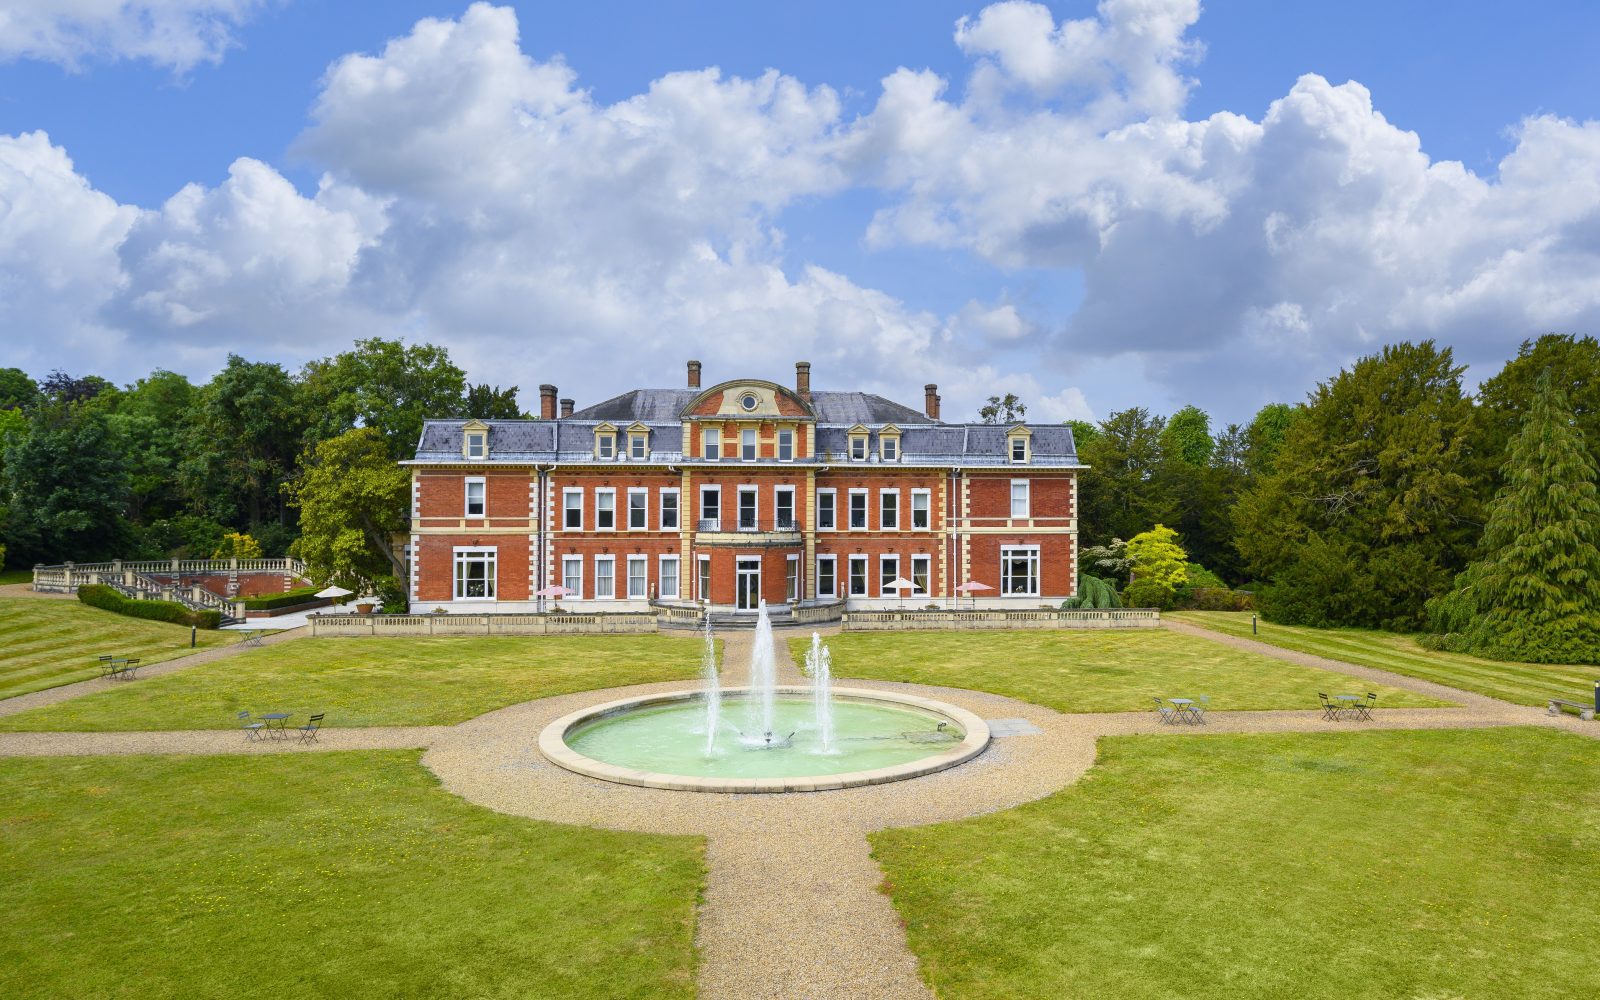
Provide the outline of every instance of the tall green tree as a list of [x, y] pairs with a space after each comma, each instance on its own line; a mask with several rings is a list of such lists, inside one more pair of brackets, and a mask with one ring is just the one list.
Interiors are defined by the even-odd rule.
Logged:
[[1210, 416], [1192, 404], [1179, 410], [1167, 419], [1160, 436], [1160, 440], [1164, 455], [1171, 460], [1180, 461], [1197, 468], [1204, 467], [1209, 461], [1216, 446], [1210, 430]]
[[517, 398], [518, 386], [503, 388], [486, 384], [476, 384], [468, 387], [465, 397], [463, 410], [456, 414], [430, 414], [435, 417], [454, 415], [486, 420], [497, 419], [511, 420], [528, 419], [530, 415], [521, 410]]
[[1590, 443], [1600, 441], [1600, 343], [1594, 337], [1548, 334], [1533, 341], [1524, 341], [1513, 359], [1481, 386], [1475, 416], [1474, 450], [1478, 461], [1473, 472], [1482, 478], [1487, 497], [1493, 495], [1504, 482], [1501, 473], [1507, 462], [1510, 446], [1522, 428], [1536, 394], [1537, 380], [1547, 377], [1567, 400], [1576, 427]]
[[1012, 425], [1022, 421], [1027, 411], [1027, 405], [1013, 393], [1008, 393], [1003, 396], [990, 396], [984, 406], [980, 407], [979, 414], [982, 423], [991, 424]]
[[0, 410], [19, 410], [32, 406], [39, 397], [38, 387], [34, 380], [25, 372], [17, 367], [0, 368]]
[[175, 515], [185, 509], [179, 467], [191, 442], [190, 422], [198, 392], [184, 375], [158, 369], [121, 392], [106, 419], [127, 462], [130, 478], [129, 517], [139, 523]]
[[192, 495], [207, 498], [211, 515], [222, 522], [242, 527], [285, 520], [279, 485], [290, 475], [305, 426], [292, 379], [281, 366], [230, 355], [226, 366], [199, 393], [186, 457], [180, 464], [185, 485]]
[[35, 416], [25, 437], [9, 439], [0, 473], [0, 505], [4, 505], [8, 559], [18, 565], [111, 559], [121, 555], [130, 537], [124, 514], [129, 488], [127, 468], [104, 414], [69, 403], [57, 403]]
[[409, 528], [410, 474], [394, 462], [380, 433], [374, 428], [358, 428], [317, 444], [303, 457], [301, 473], [284, 488], [299, 511], [301, 533], [294, 550], [317, 580], [336, 580], [348, 586], [370, 587], [382, 575], [404, 576], [404, 564], [393, 540]]
[[1295, 417], [1296, 409], [1284, 403], [1271, 403], [1260, 409], [1245, 430], [1246, 464], [1248, 472], [1253, 476], [1265, 476], [1273, 471], [1276, 457], [1283, 445], [1289, 428]]
[[353, 350], [306, 365], [301, 375], [303, 408], [311, 420], [307, 443], [332, 438], [356, 426], [378, 430], [392, 459], [401, 459], [414, 451], [425, 419], [464, 414], [467, 388], [464, 372], [450, 361], [447, 349], [430, 344], [408, 345], [400, 341], [374, 338], [357, 341]]
[[1548, 373], [1540, 376], [1502, 472], [1503, 486], [1490, 506], [1482, 543], [1483, 556], [1457, 578], [1455, 592], [1429, 604], [1431, 624], [1444, 634], [1439, 642], [1453, 649], [1499, 659], [1554, 663], [1600, 663], [1600, 490], [1596, 486], [1597, 467], [1567, 399]]
[[1075, 444], [1080, 451], [1099, 438], [1100, 431], [1097, 425], [1090, 421], [1075, 419], [1071, 419], [1064, 422], [1066, 426], [1071, 428]]
[[1290, 424], [1270, 471], [1242, 496], [1236, 509], [1237, 544], [1251, 571], [1272, 584], [1259, 596], [1263, 613], [1273, 620], [1312, 625], [1357, 625], [1414, 631], [1422, 626], [1424, 601], [1446, 590], [1469, 557], [1481, 527], [1479, 489], [1465, 474], [1473, 406], [1462, 390], [1461, 372], [1450, 351], [1428, 342], [1388, 346], [1318, 386]]
[[1080, 481], [1080, 536], [1086, 544], [1102, 544], [1114, 538], [1129, 538], [1159, 521], [1173, 520], [1173, 505], [1165, 484], [1158, 479], [1162, 460], [1161, 435], [1166, 422], [1140, 406], [1112, 413], [1100, 425], [1099, 437], [1080, 447], [1080, 459], [1092, 469]]

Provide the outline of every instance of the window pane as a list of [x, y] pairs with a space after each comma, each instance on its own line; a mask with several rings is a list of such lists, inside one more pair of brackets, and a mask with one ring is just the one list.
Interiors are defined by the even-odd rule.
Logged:
[[647, 560], [643, 558], [636, 558], [630, 557], [627, 564], [628, 578], [628, 597], [635, 599], [647, 597]]
[[711, 429], [706, 429], [703, 434], [703, 452], [705, 457], [711, 459], [719, 459], [720, 447], [719, 436], [721, 432]]
[[699, 595], [701, 600], [708, 600], [711, 595], [711, 567], [709, 557], [703, 557], [699, 563]]
[[831, 558], [818, 560], [817, 592], [819, 597], [830, 597], [835, 595], [835, 560]]
[[930, 524], [929, 514], [930, 494], [926, 493], [912, 493], [912, 527], [916, 529], [927, 529]]
[[582, 583], [582, 561], [580, 557], [563, 557], [563, 586], [570, 591], [574, 592], [574, 596], [581, 597]]
[[581, 529], [582, 523], [582, 492], [578, 490], [566, 490], [564, 494], [565, 519], [564, 526], [569, 529]]
[[629, 529], [644, 529], [647, 525], [647, 510], [648, 494], [644, 492], [638, 492], [630, 491], [628, 495], [629, 513]]
[[1011, 516], [1017, 518], [1029, 516], [1029, 483], [1025, 481], [1014, 481], [1011, 485]]
[[835, 529], [835, 509], [836, 493], [830, 492], [818, 492], [818, 529]]
[[596, 525], [598, 529], [609, 529], [615, 526], [615, 512], [614, 508], [615, 498], [614, 492], [597, 492], [596, 497], [597, 514]]
[[898, 559], [894, 557], [886, 557], [880, 560], [880, 595], [885, 596], [892, 596], [897, 592], [889, 588], [899, 576]]
[[676, 598], [679, 593], [679, 559], [675, 557], [665, 557], [660, 560], [659, 569], [658, 593], [661, 598]]
[[615, 597], [614, 569], [614, 559], [596, 559], [596, 576], [595, 591], [596, 597]]
[[883, 491], [880, 495], [880, 528], [887, 530], [897, 528], [898, 520], [898, 493], [893, 491]]
[[867, 525], [867, 495], [863, 493], [851, 493], [850, 498], [850, 527], [854, 529], [865, 529]]
[[756, 457], [756, 431], [753, 429], [745, 429], [741, 432], [742, 460], [754, 460]]
[[678, 511], [677, 507], [678, 495], [675, 491], [670, 492], [664, 491], [661, 496], [661, 529], [666, 530], [674, 530], [678, 528]]
[[867, 591], [867, 563], [865, 558], [852, 557], [850, 563], [850, 571], [849, 590], [851, 595], [865, 595]]
[[782, 461], [787, 461], [792, 460], [793, 454], [793, 431], [783, 430], [778, 433], [778, 459]]
[[925, 556], [912, 556], [912, 573], [910, 578], [915, 588], [915, 592], [919, 594], [926, 594], [929, 588], [931, 557]]
[[786, 577], [786, 601], [793, 602], [798, 601], [798, 572], [799, 562], [797, 557], [791, 557], [787, 560]]

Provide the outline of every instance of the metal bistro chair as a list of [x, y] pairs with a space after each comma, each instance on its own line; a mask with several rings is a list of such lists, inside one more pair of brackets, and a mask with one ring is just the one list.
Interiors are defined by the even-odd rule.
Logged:
[[317, 741], [317, 734], [325, 715], [320, 713], [311, 716], [306, 725], [297, 728], [300, 734], [299, 739], [301, 743]]
[[1323, 709], [1323, 718], [1327, 721], [1338, 721], [1339, 717], [1340, 708], [1330, 700], [1325, 693], [1319, 692], [1318, 696], [1321, 702]]
[[1377, 700], [1377, 695], [1372, 692], [1367, 692], [1365, 701], [1353, 703], [1351, 707], [1358, 720], [1372, 721], [1371, 710], [1375, 705]]
[[1158, 697], [1153, 697], [1160, 724], [1172, 725], [1178, 721], [1177, 710], [1171, 707], [1167, 707], [1162, 699]]
[[265, 727], [265, 722], [252, 722], [250, 711], [240, 711], [237, 715], [247, 742], [259, 741], [262, 737], [262, 731]]
[[1209, 707], [1209, 696], [1200, 694], [1195, 701], [1188, 706], [1190, 716], [1190, 720], [1193, 724], [1204, 725], [1206, 713]]
[[140, 659], [136, 658], [132, 658], [121, 661], [120, 665], [112, 674], [113, 679], [130, 680], [136, 678], [136, 672], [140, 663]]
[[98, 660], [100, 671], [100, 675], [102, 679], [109, 678], [112, 674], [114, 661], [118, 658], [114, 655], [100, 655]]

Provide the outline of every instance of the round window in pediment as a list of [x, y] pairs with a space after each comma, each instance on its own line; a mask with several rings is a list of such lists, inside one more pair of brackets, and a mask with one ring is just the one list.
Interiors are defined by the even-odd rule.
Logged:
[[740, 402], [741, 407], [747, 412], [755, 410], [759, 404], [759, 398], [753, 393], [746, 393], [741, 397]]

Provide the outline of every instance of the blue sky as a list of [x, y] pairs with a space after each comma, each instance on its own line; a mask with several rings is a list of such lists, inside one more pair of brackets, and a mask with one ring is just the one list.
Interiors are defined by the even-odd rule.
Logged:
[[[406, 1], [375, 5], [188, 0], [199, 43], [201, 54], [137, 37], [137, 26], [61, 24], [57, 15], [22, 13], [33, 40], [0, 40], [0, 138], [42, 132], [71, 166], [39, 181], [39, 145], [0, 161], [0, 205], [30, 205], [31, 228], [1, 224], [0, 320], [10, 332], [1, 362], [137, 377], [153, 360], [204, 378], [230, 349], [295, 364], [366, 334], [404, 335], [446, 343], [477, 378], [531, 386], [553, 380], [583, 400], [650, 380], [690, 346], [721, 374], [786, 375], [788, 355], [815, 354], [819, 386], [865, 385], [914, 402], [923, 380], [941, 381], [959, 416], [991, 389], [1019, 391], [1048, 419], [1199, 401], [1221, 420], [1242, 420], [1268, 399], [1299, 399], [1317, 379], [1388, 339], [1437, 335], [1486, 376], [1525, 338], [1551, 328], [1592, 333], [1600, 299], [1583, 265], [1600, 247], [1590, 189], [1572, 178], [1589, 167], [1600, 110], [1600, 9], [1584, 3], [1458, 4], [1213, 2], [1195, 19], [1183, 0], [1048, 4], [1050, 17], [1115, 37], [1120, 4], [1170, 13], [1182, 34], [1155, 55], [1107, 46], [1061, 54], [1030, 78], [1034, 21], [991, 19], [983, 3], [661, 3], [511, 4], [516, 18], [488, 18], [473, 47], [416, 56], [413, 74], [465, 72], [475, 81], [388, 171], [361, 152], [408, 128], [362, 133], [374, 105], [329, 69], [350, 52], [378, 58], [425, 17], [461, 27], [467, 7]], [[707, 204], [673, 205], [667, 232], [656, 214], [681, 186], [605, 207], [607, 238], [565, 239], [588, 228], [585, 199], [617, 188], [560, 170], [516, 188], [439, 187], [434, 136], [474, 117], [492, 120], [454, 155], [524, 140], [517, 74], [561, 57], [598, 118], [670, 74], [720, 67], [720, 86], [774, 69], [823, 104], [821, 123], [796, 141], [779, 136], [750, 159], [770, 167], [696, 163], [694, 141], [723, 126], [713, 86], [650, 122], [649, 151], [680, 167]], [[919, 113], [963, 116], [962, 145], [925, 147], [888, 122], [885, 80], [902, 67], [942, 78], [943, 93], [917, 97]], [[1288, 97], [1294, 119], [1222, 156], [1195, 135], [1130, 153], [1123, 133], [1159, 123], [1245, 128]], [[977, 143], [1024, 148], [1058, 128], [1056, 148], [1100, 151], [1039, 164], [1037, 176], [1005, 161], [952, 166]], [[105, 223], [79, 246], [44, 239], [38, 217], [84, 218], [74, 183], [90, 191]], [[44, 266], [53, 252], [72, 262], [98, 253], [102, 266], [66, 280]], [[1181, 81], [1180, 97], [1124, 100], [1136, 81]], [[308, 213], [299, 226], [240, 232], [263, 203], [273, 219]], [[482, 218], [531, 211], [519, 234], [485, 233]], [[202, 222], [162, 205], [193, 184]], [[1351, 175], [1372, 165], [1373, 194], [1347, 205]], [[986, 65], [1000, 102], [987, 110], [970, 99]], [[1301, 237], [1290, 250], [1261, 236], [1286, 220]], [[619, 367], [613, 345], [658, 322]], [[1523, 203], [1548, 203], [1551, 215], [1510, 225]], [[1308, 178], [1304, 195], [1268, 180], [1273, 170]], [[229, 174], [241, 157], [265, 165], [251, 183]], [[1506, 183], [1499, 163], [1512, 153], [1529, 164]], [[1513, 291], [1541, 286], [1542, 305], [1518, 305]], [[1087, 109], [1110, 94], [1120, 102], [1108, 118]], [[759, 98], [751, 113], [768, 125], [779, 115]], [[1404, 130], [1418, 135], [1422, 162], [1405, 152]], [[503, 35], [528, 65], [507, 67]], [[1306, 73], [1321, 75], [1329, 89], [1296, 87]], [[1470, 181], [1430, 168], [1456, 160]], [[1365, 88], [1370, 106], [1339, 87], [1350, 80]], [[1010, 192], [1036, 188], [1034, 202], [1019, 206]], [[1522, 121], [1553, 122], [1531, 139]], [[309, 260], [305, 243], [337, 248]]]

